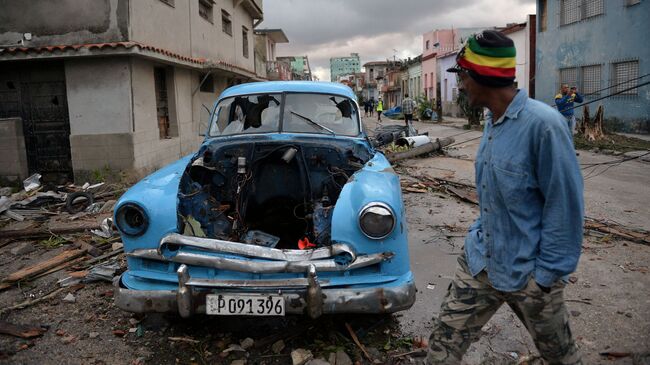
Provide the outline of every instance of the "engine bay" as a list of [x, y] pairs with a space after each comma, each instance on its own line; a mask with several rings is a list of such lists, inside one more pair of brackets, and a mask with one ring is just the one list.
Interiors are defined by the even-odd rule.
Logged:
[[333, 209], [343, 187], [354, 173], [361, 168], [372, 157], [370, 151], [360, 145], [346, 141], [256, 141], [244, 140], [205, 145], [197, 154], [185, 170], [180, 182], [178, 201], [179, 231], [184, 235], [213, 238], [283, 249], [306, 249], [331, 245], [331, 224]]

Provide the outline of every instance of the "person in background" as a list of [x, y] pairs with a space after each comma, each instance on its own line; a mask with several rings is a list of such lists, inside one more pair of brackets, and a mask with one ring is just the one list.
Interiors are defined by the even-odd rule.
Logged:
[[379, 97], [377, 103], [376, 109], [378, 117], [377, 121], [381, 121], [381, 115], [383, 111], [383, 101], [381, 97]]
[[373, 115], [374, 110], [375, 106], [375, 102], [374, 97], [371, 97], [370, 100], [370, 117], [374, 116]]
[[514, 87], [516, 51], [512, 40], [498, 31], [487, 30], [470, 37], [457, 56], [457, 65], [447, 71], [459, 74], [459, 91], [465, 93], [472, 107], [485, 107], [489, 109], [476, 159], [476, 183], [480, 215], [469, 228], [453, 279], [448, 288], [429, 339], [427, 364], [458, 364], [472, 342], [481, 336], [483, 327], [504, 303], [508, 304], [530, 334], [545, 364], [581, 364], [581, 356], [570, 328], [569, 317], [563, 295], [566, 278], [576, 269], [582, 248], [584, 208], [583, 181], [571, 137], [562, 115], [549, 106], [528, 97], [527, 90], [519, 90]]
[[576, 133], [575, 132], [575, 128], [576, 122], [575, 115], [574, 102], [581, 103], [583, 102], [583, 97], [577, 92], [577, 88], [574, 86], [570, 88], [568, 84], [562, 84], [560, 92], [555, 97], [555, 103], [559, 112], [566, 118], [567, 124], [572, 134]]
[[364, 104], [364, 116], [367, 117], [368, 117], [370, 106], [370, 102], [369, 100], [365, 100], [363, 104]]
[[413, 115], [416, 105], [415, 101], [409, 97], [409, 93], [406, 93], [404, 98], [402, 102], [402, 112], [404, 116], [405, 120], [405, 124], [407, 129], [407, 136], [410, 136], [412, 128], [411, 123], [413, 120]]

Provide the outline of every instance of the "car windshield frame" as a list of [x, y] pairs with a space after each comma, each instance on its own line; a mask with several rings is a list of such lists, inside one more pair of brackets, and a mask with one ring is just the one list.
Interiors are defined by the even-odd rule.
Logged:
[[[206, 135], [206, 138], [211, 138], [241, 136], [267, 134], [314, 134], [326, 136], [335, 136], [351, 138], [363, 138], [363, 127], [359, 111], [359, 107], [356, 100], [344, 95], [321, 92], [295, 92], [285, 91], [283, 92], [266, 92], [245, 94], [229, 96], [218, 100], [215, 104], [210, 115], [210, 121]], [[288, 131], [284, 129], [285, 116], [293, 110], [285, 110], [287, 97], [295, 94], [302, 95], [320, 95], [328, 97], [340, 98], [349, 103], [351, 108], [350, 113], [350, 117], [351, 121], [355, 126], [353, 133], [340, 133], [332, 132], [328, 125], [324, 125], [325, 129], [314, 126], [313, 122], [321, 124], [320, 120], [309, 122], [304, 120], [301, 122], [308, 126], [312, 126], [309, 131]], [[248, 132], [242, 131], [224, 134], [227, 127], [222, 130], [219, 129], [219, 114], [224, 102], [228, 102], [232, 103], [236, 98], [246, 98], [267, 95], [276, 97], [280, 96], [279, 115], [279, 120], [274, 124], [278, 126], [273, 130], [252, 131]], [[297, 118], [311, 117], [303, 115]], [[232, 124], [235, 120], [231, 120], [228, 125]]]

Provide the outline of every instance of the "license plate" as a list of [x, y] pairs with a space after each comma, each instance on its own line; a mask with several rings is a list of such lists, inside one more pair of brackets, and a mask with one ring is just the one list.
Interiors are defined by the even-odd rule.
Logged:
[[206, 297], [206, 313], [210, 315], [239, 315], [262, 316], [285, 316], [285, 304], [283, 296], [267, 295], [269, 296], [253, 295], [231, 295], [209, 294]]

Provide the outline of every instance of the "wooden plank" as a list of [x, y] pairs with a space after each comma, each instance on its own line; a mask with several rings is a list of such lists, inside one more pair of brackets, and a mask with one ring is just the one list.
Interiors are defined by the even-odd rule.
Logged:
[[17, 271], [4, 278], [2, 281], [5, 284], [11, 284], [21, 280], [23, 280], [46, 271], [83, 255], [86, 253], [86, 249], [78, 249], [74, 250], [65, 251], [58, 255], [47, 260], [40, 262], [33, 266], [23, 269]]

